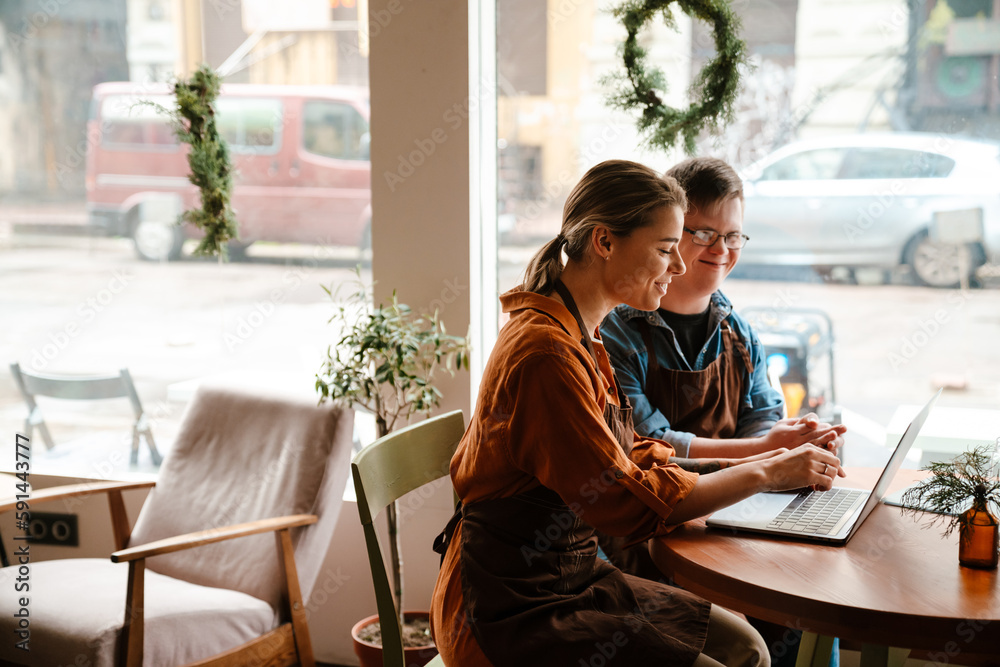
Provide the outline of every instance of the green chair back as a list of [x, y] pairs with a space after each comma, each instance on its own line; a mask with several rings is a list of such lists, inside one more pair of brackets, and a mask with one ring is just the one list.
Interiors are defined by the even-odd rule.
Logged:
[[[413, 490], [449, 474], [451, 459], [464, 432], [464, 419], [460, 410], [435, 417], [391, 433], [364, 448], [354, 458], [352, 469], [359, 513], [365, 537], [374, 585], [383, 646], [383, 667], [405, 667], [402, 634], [393, 600], [392, 590], [373, 521], [375, 517], [391, 503]], [[444, 665], [437, 656], [430, 665]]]

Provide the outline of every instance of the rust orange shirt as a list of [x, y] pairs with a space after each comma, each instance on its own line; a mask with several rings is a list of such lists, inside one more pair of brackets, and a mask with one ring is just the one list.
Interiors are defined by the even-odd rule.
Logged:
[[[530, 292], [512, 291], [500, 297], [503, 310], [510, 313], [485, 370], [473, 417], [451, 463], [451, 480], [463, 503], [514, 496], [541, 484], [556, 492], [585, 522], [609, 535], [629, 537], [635, 542], [666, 533], [672, 528], [664, 522], [677, 502], [689, 493], [699, 477], [669, 462], [674, 450], [662, 441], [635, 436], [632, 451], [627, 457], [604, 421], [603, 410], [608, 401], [618, 404], [613, 372], [602, 343], [594, 339], [598, 365], [581, 342], [582, 334], [573, 314], [557, 300]], [[489, 666], [464, 619], [459, 553], [461, 522], [443, 560], [432, 601], [431, 620], [436, 643], [446, 663], [470, 667]]]

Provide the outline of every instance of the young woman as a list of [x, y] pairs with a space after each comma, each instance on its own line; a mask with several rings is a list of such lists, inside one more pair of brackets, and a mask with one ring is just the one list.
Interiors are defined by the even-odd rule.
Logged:
[[702, 476], [671, 461], [673, 449], [664, 442], [635, 436], [626, 399], [617, 385], [597, 328], [614, 306], [623, 302], [642, 310], [655, 310], [673, 277], [685, 271], [677, 249], [687, 199], [676, 182], [634, 162], [606, 161], [589, 170], [566, 199], [561, 233], [540, 250], [529, 264], [523, 285], [500, 298], [509, 316], [485, 370], [475, 413], [452, 461], [451, 478], [463, 504], [435, 546], [444, 556], [432, 603], [432, 630], [445, 663], [462, 667], [556, 665], [684, 666], [767, 665], [767, 650], [758, 634], [743, 620], [687, 592], [663, 584], [629, 576], [598, 557], [595, 530], [637, 542], [669, 533], [673, 526], [767, 489], [788, 489], [811, 485], [829, 488], [840, 469], [834, 454], [811, 445], [744, 459], [692, 462], [687, 467], [716, 473]]

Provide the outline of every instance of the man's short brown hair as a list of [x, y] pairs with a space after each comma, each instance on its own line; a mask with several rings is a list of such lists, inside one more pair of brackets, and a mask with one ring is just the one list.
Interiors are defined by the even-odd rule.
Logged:
[[684, 190], [691, 208], [706, 211], [710, 211], [726, 200], [737, 197], [742, 201], [744, 196], [741, 179], [732, 167], [721, 159], [709, 157], [696, 157], [682, 161], [668, 170], [665, 175], [675, 178]]

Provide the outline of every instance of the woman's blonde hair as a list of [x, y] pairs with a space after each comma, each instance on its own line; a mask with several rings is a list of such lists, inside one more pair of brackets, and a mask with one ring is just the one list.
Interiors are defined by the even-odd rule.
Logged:
[[673, 177], [659, 175], [651, 169], [638, 163], [624, 160], [608, 160], [593, 167], [585, 174], [569, 194], [564, 206], [560, 234], [546, 244], [532, 257], [526, 269], [522, 289], [541, 294], [551, 293], [562, 271], [561, 251], [564, 247], [569, 260], [580, 261], [584, 259], [593, 229], [598, 226], [605, 226], [616, 236], [627, 237], [635, 230], [648, 224], [652, 211], [665, 206], [678, 206], [683, 212], [687, 207], [687, 200], [683, 190]]

